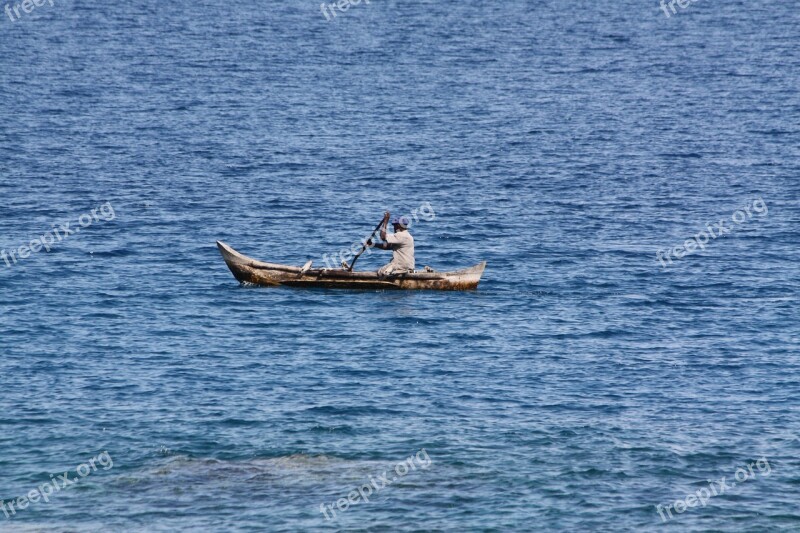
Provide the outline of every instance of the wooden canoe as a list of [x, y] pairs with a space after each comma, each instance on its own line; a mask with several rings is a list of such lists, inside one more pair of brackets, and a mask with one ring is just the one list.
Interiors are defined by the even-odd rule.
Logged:
[[485, 261], [470, 268], [449, 272], [416, 272], [385, 276], [380, 276], [375, 272], [358, 271], [350, 272], [343, 269], [329, 269], [325, 268], [304, 270], [298, 267], [258, 261], [241, 254], [224, 243], [217, 241], [217, 245], [224, 260], [236, 279], [240, 282], [266, 286], [322, 287], [327, 288], [364, 289], [435, 290], [471, 290], [476, 289], [486, 266]]

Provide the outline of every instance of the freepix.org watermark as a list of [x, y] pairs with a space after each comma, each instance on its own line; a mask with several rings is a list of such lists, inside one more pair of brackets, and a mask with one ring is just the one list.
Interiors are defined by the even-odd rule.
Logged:
[[424, 448], [414, 455], [410, 456], [406, 460], [395, 465], [393, 471], [395, 475], [389, 480], [389, 473], [385, 471], [376, 479], [371, 476], [369, 482], [351, 491], [346, 498], [340, 498], [335, 503], [327, 504], [324, 503], [320, 504], [320, 511], [328, 521], [335, 519], [337, 515], [334, 505], [341, 512], [345, 512], [350, 506], [362, 502], [368, 502], [373, 493], [377, 494], [384, 488], [390, 485], [406, 475], [411, 471], [416, 471], [417, 466], [424, 471], [433, 463]]
[[[368, 239], [367, 236], [360, 241], [352, 244], [350, 248], [345, 248], [334, 254], [323, 254], [322, 259], [328, 269], [336, 268], [350, 261], [356, 254], [358, 254]], [[410, 222], [408, 229], [412, 228], [413, 224], [421, 220], [426, 221], [431, 221], [435, 220], [436, 216], [433, 206], [429, 202], [425, 202], [419, 207], [415, 209], [408, 215], [404, 215]], [[372, 254], [372, 247], [367, 247], [365, 251], [366, 256]]]
[[764, 218], [768, 213], [768, 208], [763, 199], [760, 197], [733, 213], [731, 219], [734, 225], [730, 226], [726, 226], [726, 219], [721, 219], [718, 224], [707, 224], [706, 231], [701, 231], [691, 239], [687, 239], [684, 243], [667, 250], [659, 249], [656, 253], [656, 257], [661, 263], [663, 268], [667, 267], [667, 261], [672, 264], [672, 254], [676, 259], [680, 259], [695, 252], [698, 249], [705, 251], [706, 246], [710, 241], [727, 234], [736, 229], [736, 225], [740, 225], [753, 218], [754, 214]]
[[763, 457], [745, 467], [738, 467], [734, 475], [735, 481], [727, 482], [727, 476], [715, 481], [708, 480], [708, 487], [703, 487], [681, 499], [665, 506], [657, 505], [655, 507], [663, 522], [673, 518], [672, 512], [673, 508], [677, 514], [681, 514], [690, 508], [696, 507], [699, 503], [704, 508], [712, 497], [724, 495], [730, 489], [735, 488], [737, 484], [756, 478], [758, 474], [753, 470], [754, 465], [764, 478], [771, 474], [771, 467], [766, 457]]
[[49, 481], [30, 491], [26, 495], [7, 502], [0, 499], [0, 509], [7, 520], [16, 515], [18, 510], [25, 510], [31, 505], [43, 501], [48, 504], [51, 496], [78, 483], [84, 478], [97, 471], [99, 464], [105, 470], [113, 469], [113, 460], [106, 450], [86, 463], [79, 465], [76, 469], [77, 477], [70, 478], [70, 470], [57, 477], [54, 473]]
[[660, 6], [666, 17], [670, 18], [671, 15], [677, 14], [677, 10], [675, 8], [675, 3], [682, 9], [686, 9], [689, 5], [698, 1], [699, 0], [660, 0]]
[[[346, 12], [350, 7], [359, 5], [362, 0], [338, 0], [327, 5], [324, 2], [319, 6], [327, 21], [330, 21], [337, 17], [337, 7], [341, 13]], [[370, 0], [363, 0], [366, 5], [370, 4]], [[331, 15], [328, 14], [330, 10]]]
[[59, 243], [70, 236], [79, 232], [82, 228], [86, 228], [97, 222], [114, 220], [115, 212], [112, 203], [108, 202], [102, 206], [94, 209], [89, 213], [80, 215], [77, 226], [71, 226], [72, 222], [67, 222], [59, 224], [54, 224], [51, 230], [38, 238], [31, 240], [28, 244], [9, 251], [0, 250], [0, 257], [4, 262], [7, 268], [15, 264], [21, 259], [27, 259], [32, 253], [36, 253], [44, 249], [49, 252], [54, 244]]
[[[6, 14], [13, 23], [21, 18], [20, 8], [26, 14], [31, 13], [36, 7], [40, 7], [47, 3], [51, 6], [54, 6], [53, 0], [24, 0], [20, 3], [18, 2], [13, 5], [13, 9], [11, 4], [6, 4], [4, 10]], [[16, 19], [14, 16], [16, 13]]]

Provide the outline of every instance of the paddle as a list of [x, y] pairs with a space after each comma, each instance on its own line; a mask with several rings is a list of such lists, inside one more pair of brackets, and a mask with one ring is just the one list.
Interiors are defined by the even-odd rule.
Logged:
[[369, 238], [362, 246], [362, 248], [354, 258], [352, 262], [347, 268], [348, 271], [352, 272], [354, 266], [357, 260], [363, 253], [368, 247], [366, 243], [374, 239], [375, 235], [380, 229], [384, 224], [386, 219], [384, 217], [376, 227]]

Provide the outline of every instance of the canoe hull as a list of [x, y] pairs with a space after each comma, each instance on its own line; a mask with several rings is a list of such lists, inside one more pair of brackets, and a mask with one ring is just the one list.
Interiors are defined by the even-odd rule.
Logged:
[[439, 272], [431, 273], [423, 272], [381, 277], [376, 272], [349, 272], [342, 269], [310, 269], [304, 272], [300, 267], [261, 262], [240, 254], [224, 243], [218, 241], [217, 245], [224, 260], [236, 279], [241, 282], [265, 286], [282, 286], [353, 289], [408, 290], [444, 290], [459, 291], [476, 289], [486, 266], [486, 261], [473, 267], [453, 272]]

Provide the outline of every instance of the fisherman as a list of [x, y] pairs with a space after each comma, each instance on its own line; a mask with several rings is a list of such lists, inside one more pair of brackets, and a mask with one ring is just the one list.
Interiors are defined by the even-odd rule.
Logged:
[[407, 272], [411, 272], [415, 269], [414, 248], [414, 240], [408, 229], [410, 222], [409, 218], [404, 216], [396, 217], [392, 220], [394, 234], [387, 234], [387, 224], [390, 218], [390, 212], [386, 211], [381, 226], [380, 235], [381, 243], [373, 243], [371, 239], [367, 241], [367, 245], [386, 250], [392, 250], [393, 253], [391, 262], [378, 270], [378, 275], [383, 276]]

